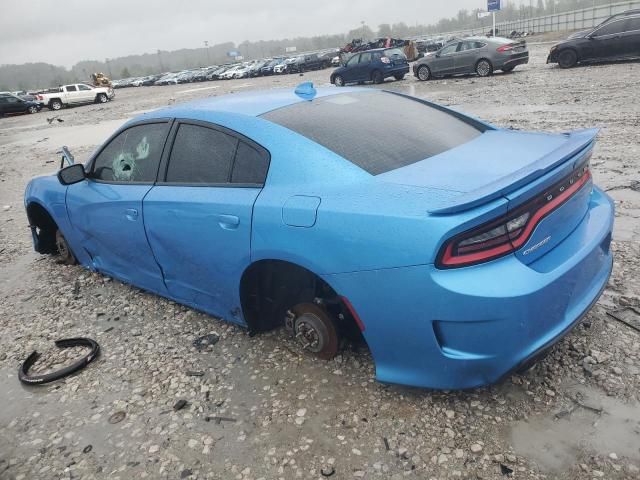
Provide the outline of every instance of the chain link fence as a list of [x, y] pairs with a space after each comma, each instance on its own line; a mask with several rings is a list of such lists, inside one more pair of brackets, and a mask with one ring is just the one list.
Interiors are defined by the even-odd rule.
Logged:
[[[630, 0], [604, 5], [598, 5], [593, 7], [531, 18], [524, 18], [507, 21], [496, 21], [497, 34], [501, 36], [507, 35], [513, 31], [541, 33], [559, 31], [565, 31], [587, 29], [597, 25], [612, 15], [632, 9], [640, 9], [640, 0]], [[445, 32], [437, 34], [443, 36], [480, 35], [487, 35], [492, 28], [491, 24], [486, 26], [452, 32]], [[496, 15], [499, 19], [499, 11]]]

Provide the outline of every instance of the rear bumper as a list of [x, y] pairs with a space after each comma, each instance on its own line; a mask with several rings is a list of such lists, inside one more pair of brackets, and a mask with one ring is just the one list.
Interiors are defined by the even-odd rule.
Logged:
[[376, 376], [379, 381], [442, 389], [463, 389], [494, 383], [539, 355], [566, 335], [597, 300], [606, 285], [614, 262], [609, 248], [613, 223], [613, 204], [605, 194], [595, 187], [585, 217], [570, 235], [544, 256], [527, 266], [513, 255], [480, 265], [458, 269], [440, 270], [431, 265], [342, 274], [326, 275], [325, 280], [338, 292], [348, 298], [365, 324], [364, 334], [376, 364]]
[[385, 78], [392, 77], [398, 75], [405, 75], [409, 73], [410, 69], [409, 65], [407, 63], [406, 65], [398, 66], [391, 66], [389, 67], [384, 69], [384, 76]]
[[502, 66], [507, 67], [514, 67], [518, 65], [527, 64], [529, 61], [529, 51], [520, 53], [512, 55], [503, 62]]

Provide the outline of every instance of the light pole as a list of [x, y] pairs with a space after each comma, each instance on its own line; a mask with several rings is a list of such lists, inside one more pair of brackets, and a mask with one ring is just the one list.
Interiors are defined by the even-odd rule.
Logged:
[[364, 20], [360, 22], [362, 26], [362, 38], [364, 41], [365, 28], [364, 30], [365, 25], [365, 21]]
[[107, 65], [109, 74], [109, 78], [112, 79], [113, 79], [113, 77], [110, 64], [110, 60], [107, 58], [106, 57], [105, 61]]
[[157, 50], [158, 60], [159, 58], [160, 72], [162, 73], [164, 70], [163, 63], [162, 65], [161, 53], [160, 49]]
[[209, 47], [209, 43], [208, 41], [204, 41], [204, 43], [207, 55], [207, 66], [209, 66], [211, 62], [210, 61]]

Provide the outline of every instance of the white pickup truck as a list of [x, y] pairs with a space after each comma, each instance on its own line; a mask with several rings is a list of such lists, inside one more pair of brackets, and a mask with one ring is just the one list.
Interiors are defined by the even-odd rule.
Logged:
[[58, 91], [43, 93], [37, 95], [37, 100], [47, 107], [51, 110], [58, 110], [68, 105], [90, 103], [105, 103], [114, 98], [115, 94], [114, 90], [110, 87], [95, 87], [84, 84], [71, 84], [59, 87]]

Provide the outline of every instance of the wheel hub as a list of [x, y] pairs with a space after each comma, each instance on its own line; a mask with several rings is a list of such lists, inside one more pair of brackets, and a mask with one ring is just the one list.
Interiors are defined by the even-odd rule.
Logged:
[[56, 241], [56, 246], [59, 253], [62, 257], [67, 257], [68, 253], [68, 248], [64, 239], [60, 238], [59, 237]]
[[320, 352], [324, 347], [322, 339], [322, 334], [318, 330], [315, 324], [320, 321], [316, 316], [306, 313], [301, 316], [296, 320], [295, 327], [295, 334], [296, 338], [300, 343], [303, 349], [305, 349], [315, 353]]

